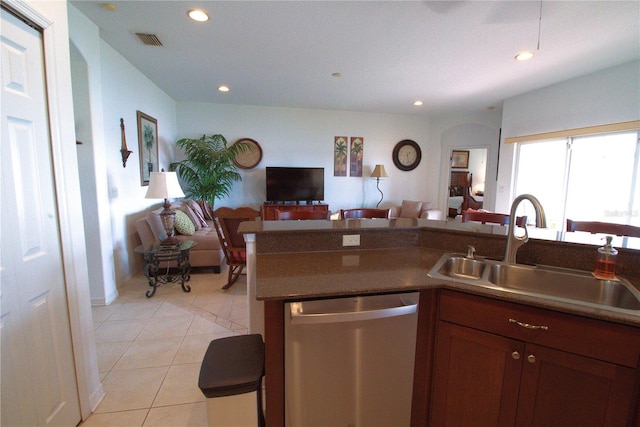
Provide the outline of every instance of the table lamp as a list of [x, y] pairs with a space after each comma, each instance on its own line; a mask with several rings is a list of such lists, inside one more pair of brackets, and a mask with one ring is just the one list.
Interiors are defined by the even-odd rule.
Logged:
[[168, 236], [163, 240], [159, 243], [164, 246], [179, 244], [179, 240], [174, 237], [174, 231], [175, 213], [170, 207], [169, 198], [176, 198], [185, 196], [178, 181], [176, 172], [165, 172], [163, 168], [161, 172], [151, 172], [150, 175], [148, 190], [145, 197], [151, 199], [164, 199], [163, 211], [159, 214], [164, 228]]
[[379, 186], [379, 182], [381, 178], [385, 178], [388, 177], [387, 173], [386, 173], [384, 165], [377, 164], [379, 165], [376, 165], [371, 175], [372, 178], [376, 178], [377, 186], [377, 188], [381, 195], [381, 199], [380, 200], [376, 206], [376, 208], [378, 208], [383, 199], [383, 193], [380, 189]]

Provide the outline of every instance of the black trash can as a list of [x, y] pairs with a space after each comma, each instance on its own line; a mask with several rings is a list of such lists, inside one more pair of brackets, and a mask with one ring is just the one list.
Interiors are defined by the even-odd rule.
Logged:
[[[262, 406], [262, 378], [264, 374], [264, 343], [261, 335], [256, 334], [227, 337], [211, 341], [203, 359], [200, 372], [198, 385], [206, 398], [208, 427], [264, 427], [265, 423]], [[251, 406], [255, 410], [248, 410]]]

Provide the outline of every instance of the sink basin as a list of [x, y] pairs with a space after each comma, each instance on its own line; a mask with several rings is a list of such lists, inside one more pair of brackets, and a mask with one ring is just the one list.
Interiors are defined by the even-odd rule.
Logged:
[[489, 270], [488, 279], [492, 284], [505, 288], [553, 296], [562, 298], [578, 300], [591, 303], [633, 310], [640, 310], [640, 300], [631, 290], [620, 281], [604, 280], [598, 279], [589, 273], [550, 270], [534, 267], [509, 264], [492, 264]]
[[487, 263], [475, 259], [471, 259], [459, 256], [452, 256], [447, 258], [438, 271], [445, 276], [466, 279], [480, 279], [484, 272]]
[[444, 279], [491, 288], [531, 295], [531, 294], [612, 308], [628, 310], [640, 310], [640, 291], [636, 290], [626, 279], [614, 280], [604, 280], [598, 279], [588, 272], [550, 267], [510, 264], [499, 261], [466, 258], [463, 254], [444, 254], [428, 274], [432, 277]]

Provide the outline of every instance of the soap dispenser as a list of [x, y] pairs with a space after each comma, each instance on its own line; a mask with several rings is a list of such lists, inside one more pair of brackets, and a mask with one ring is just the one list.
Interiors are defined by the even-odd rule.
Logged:
[[606, 236], [606, 241], [605, 245], [599, 248], [597, 252], [596, 268], [594, 274], [598, 278], [607, 280], [614, 279], [615, 277], [616, 259], [618, 251], [612, 247], [612, 236]]

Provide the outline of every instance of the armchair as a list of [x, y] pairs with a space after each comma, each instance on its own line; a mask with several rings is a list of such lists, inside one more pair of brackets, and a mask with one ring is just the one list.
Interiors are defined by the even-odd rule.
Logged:
[[420, 218], [438, 220], [442, 219], [442, 211], [433, 208], [431, 202], [413, 201], [403, 200], [402, 205], [393, 207], [389, 209], [389, 218]]

